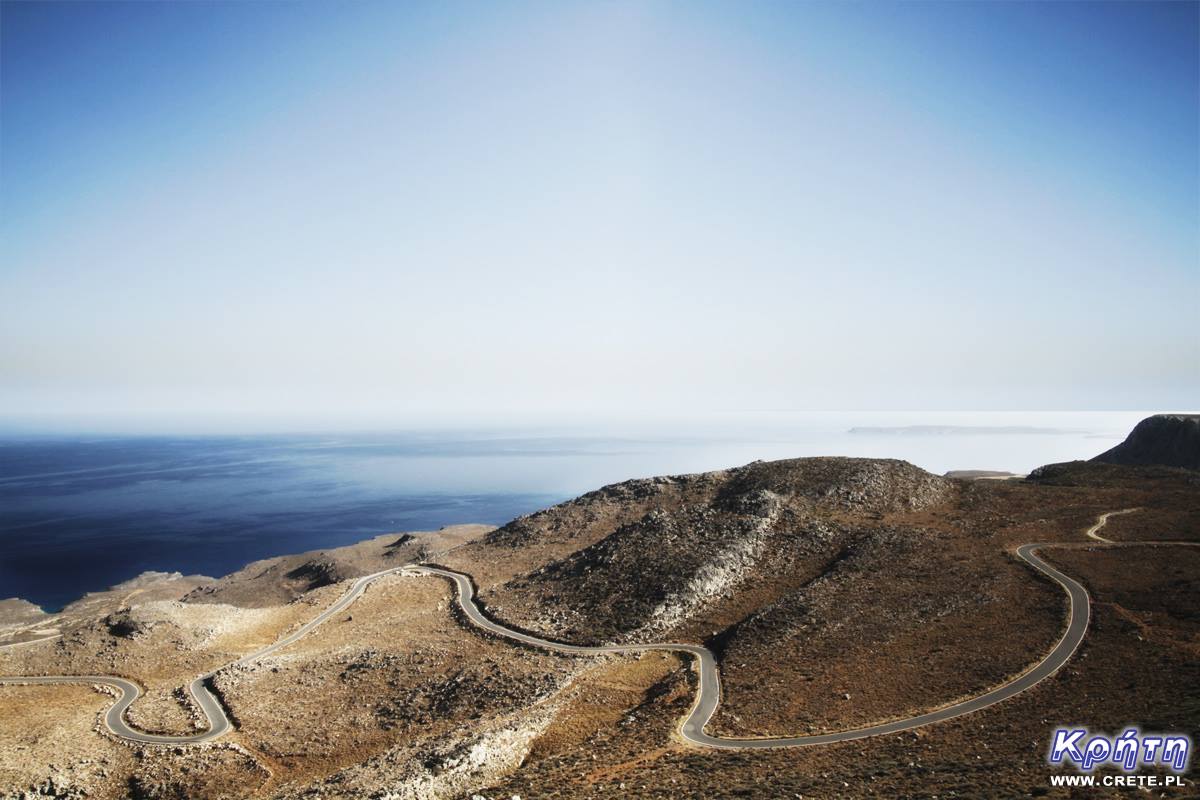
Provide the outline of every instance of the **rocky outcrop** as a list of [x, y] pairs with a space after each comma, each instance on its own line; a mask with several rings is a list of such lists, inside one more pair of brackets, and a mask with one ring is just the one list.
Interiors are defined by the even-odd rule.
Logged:
[[778, 518], [781, 506], [780, 498], [768, 490], [760, 489], [750, 494], [739, 496], [736, 502], [738, 510], [748, 519], [722, 542], [722, 546], [699, 567], [681, 589], [672, 593], [652, 611], [643, 632], [668, 630], [686, 619], [709, 602], [725, 596], [752, 574], [769, 540], [771, 529]]
[[104, 623], [112, 635], [120, 638], [133, 639], [150, 634], [162, 621], [144, 617], [135, 613], [130, 609], [125, 609], [109, 615], [104, 619]]
[[303, 592], [333, 584], [352, 576], [335, 561], [329, 558], [316, 558], [302, 564], [286, 573], [286, 578], [299, 582], [302, 586]]
[[1142, 420], [1122, 443], [1091, 460], [1100, 462], [1123, 465], [1161, 465], [1200, 470], [1200, 415], [1172, 414], [1158, 414]]
[[806, 500], [823, 509], [865, 512], [912, 511], [931, 507], [945, 500], [952, 490], [952, 482], [927, 472], [905, 461], [893, 459], [827, 458], [805, 458], [771, 462], [757, 462], [729, 472], [732, 479], [724, 494], [735, 496], [744, 494], [751, 489], [766, 489], [779, 496], [794, 496], [799, 500]]

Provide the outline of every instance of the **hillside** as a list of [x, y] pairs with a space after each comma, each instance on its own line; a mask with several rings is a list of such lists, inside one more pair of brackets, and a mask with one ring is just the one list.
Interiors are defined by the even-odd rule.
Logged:
[[1180, 467], [1200, 471], [1200, 415], [1170, 414], [1158, 414], [1142, 420], [1121, 444], [1095, 457], [1093, 461], [1123, 465], [1158, 465]]
[[805, 458], [616, 483], [494, 529], [469, 525], [429, 534], [388, 534], [345, 548], [267, 559], [218, 580], [159, 573], [22, 624], [63, 633], [60, 639], [0, 650], [0, 674], [114, 674], [135, 676], [147, 691], [128, 711], [131, 724], [165, 733], [193, 730], [199, 716], [180, 687], [207, 669], [236, 729], [217, 744], [168, 748], [129, 744], [89, 730], [111, 699], [84, 687], [0, 687], [0, 794], [148, 798], [235, 797], [324, 798], [592, 797], [618, 793], [663, 797], [842, 796], [971, 795], [985, 778], [990, 792], [1016, 797], [1046, 786], [1043, 746], [1054, 720], [1084, 720], [1102, 730], [1145, 719], [1164, 729], [1194, 730], [1200, 722], [1193, 705], [1179, 703], [1178, 686], [1200, 682], [1194, 644], [1200, 634], [1200, 559], [1194, 549], [1058, 550], [1048, 558], [1086, 583], [1095, 600], [1089, 638], [1064, 670], [1018, 697], [969, 716], [910, 732], [825, 747], [747, 752], [709, 750], [682, 743], [673, 731], [696, 695], [691, 663], [666, 652], [596, 658], [550, 653], [483, 633], [455, 611], [452, 589], [443, 579], [392, 574], [377, 580], [355, 603], [291, 646], [246, 666], [222, 666], [295, 630], [343, 594], [354, 577], [423, 560], [471, 574], [489, 616], [507, 625], [570, 643], [696, 642], [713, 651], [721, 673], [721, 703], [707, 730], [714, 735], [758, 737], [844, 730], [913, 715], [979, 693], [1024, 671], [1058, 640], [1066, 611], [1061, 589], [1012, 556], [1027, 542], [1090, 542], [1083, 533], [1102, 511], [1136, 508], [1104, 529], [1114, 542], [1163, 537], [1200, 540], [1200, 484], [1192, 470], [1082, 462], [1044, 467], [1027, 480], [983, 481], [938, 477], [900, 460]]

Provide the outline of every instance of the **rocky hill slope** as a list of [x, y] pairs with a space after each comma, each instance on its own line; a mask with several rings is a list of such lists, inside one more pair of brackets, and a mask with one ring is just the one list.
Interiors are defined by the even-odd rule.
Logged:
[[[710, 611], [730, 606], [730, 599], [745, 591], [760, 592], [765, 582], [778, 592], [846, 557], [846, 549], [878, 533], [884, 514], [913, 514], [945, 503], [956, 495], [955, 484], [900, 461], [839, 458], [813, 458], [757, 463], [726, 471], [623, 482], [509, 524], [454, 554], [449, 563], [478, 567], [481, 590], [518, 623], [558, 638], [593, 643], [672, 632], [697, 634], [688, 623]], [[846, 525], [850, 518], [869, 520], [865, 527]]]
[[672, 732], [693, 701], [695, 676], [688, 661], [664, 653], [596, 658], [547, 653], [486, 635], [456, 614], [450, 586], [440, 578], [390, 574], [310, 635], [260, 661], [218, 670], [213, 682], [237, 728], [215, 746], [164, 748], [132, 746], [95, 732], [108, 698], [85, 687], [0, 687], [0, 794], [148, 798], [399, 798], [520, 797], [973, 796], [982, 785], [998, 796], [1024, 796], [1046, 787], [1045, 746], [1054, 720], [1083, 720], [1103, 731], [1144, 719], [1165, 730], [1195, 730], [1196, 704], [1179, 703], [1178, 687], [1199, 681], [1200, 551], [1175, 547], [1099, 551], [1083, 533], [1104, 510], [1141, 509], [1112, 519], [1104, 534], [1113, 540], [1200, 539], [1200, 474], [1185, 469], [1079, 462], [1042, 468], [1027, 480], [964, 480], [935, 476], [901, 460], [806, 458], [616, 483], [495, 529], [469, 525], [428, 534], [389, 534], [348, 547], [260, 561], [218, 580], [163, 574], [86, 598], [54, 617], [21, 619], [21, 638], [53, 626], [59, 638], [0, 650], [0, 674], [122, 674], [135, 678], [146, 690], [128, 712], [133, 724], [163, 732], [187, 731], [198, 720], [183, 685], [295, 630], [341, 596], [353, 577], [415, 561], [435, 562], [472, 574], [487, 613], [510, 625], [576, 643], [684, 641], [706, 643], [719, 661], [722, 700], [710, 733], [767, 736], [847, 729], [908, 716], [975, 694], [1026, 670], [1060, 637], [1065, 606], [1061, 591], [1011, 555], [1026, 542], [1076, 542], [1088, 548], [1047, 556], [1086, 583], [1094, 598], [1093, 632], [1068, 667], [1019, 698], [951, 723], [845, 745], [747, 753], [705, 750], [682, 743]]
[[1123, 465], [1161, 465], [1200, 470], [1200, 415], [1170, 414], [1158, 414], [1142, 420], [1122, 443], [1094, 458], [1093, 461]]
[[245, 607], [266, 607], [286, 604], [314, 590], [395, 566], [427, 560], [442, 550], [453, 547], [491, 530], [491, 526], [475, 525], [456, 525], [431, 533], [387, 534], [342, 547], [274, 557], [254, 562], [216, 581], [209, 579], [186, 595], [184, 601], [199, 603], [225, 603]]

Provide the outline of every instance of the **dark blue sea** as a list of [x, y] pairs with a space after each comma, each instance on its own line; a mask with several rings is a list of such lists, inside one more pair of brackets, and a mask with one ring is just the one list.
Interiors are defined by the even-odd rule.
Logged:
[[[605, 484], [633, 477], [721, 469], [755, 460], [817, 455], [851, 455], [904, 458], [935, 473], [951, 469], [1006, 469], [1022, 473], [1039, 464], [1088, 457], [1116, 443], [1139, 417], [1135, 414], [1066, 414], [878, 413], [813, 414], [667, 429], [660, 425], [604, 436], [495, 431], [178, 437], [155, 436], [0, 436], [0, 599], [17, 595], [54, 611], [88, 591], [101, 590], [150, 569], [220, 577], [258, 558], [344, 545], [379, 534], [469, 522], [497, 524]], [[915, 428], [863, 428], [857, 426], [917, 424]]]
[[[378, 534], [401, 530], [427, 530], [462, 522], [500, 523], [561, 500], [563, 495], [525, 490], [521, 481], [499, 477], [487, 481], [473, 462], [486, 457], [500, 468], [500, 453], [516, 445], [502, 443], [430, 442], [408, 437], [272, 437], [64, 439], [44, 438], [0, 441], [0, 598], [20, 596], [53, 611], [88, 591], [104, 589], [149, 569], [221, 576], [263, 557], [348, 544]], [[446, 474], [454, 463], [461, 469], [457, 477]]]

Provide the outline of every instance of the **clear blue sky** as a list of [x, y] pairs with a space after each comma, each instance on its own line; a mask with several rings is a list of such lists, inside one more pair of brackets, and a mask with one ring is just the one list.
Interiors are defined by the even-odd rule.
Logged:
[[625, 414], [774, 409], [1188, 409], [1200, 395], [1200, 68], [1197, 3], [286, 3], [3, 3], [0, 90], [0, 417], [74, 420], [122, 415], [196, 425], [207, 418], [405, 424]]

